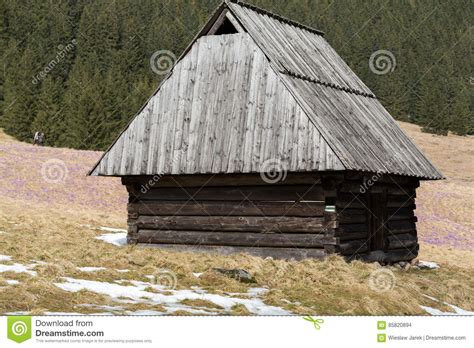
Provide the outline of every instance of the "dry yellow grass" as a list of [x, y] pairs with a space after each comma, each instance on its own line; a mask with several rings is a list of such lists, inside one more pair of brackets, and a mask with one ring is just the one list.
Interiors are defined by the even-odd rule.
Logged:
[[[271, 290], [261, 296], [266, 304], [278, 306], [298, 314], [396, 315], [411, 314], [426, 314], [419, 306], [424, 305], [445, 310], [450, 308], [426, 298], [425, 294], [468, 310], [474, 311], [474, 260], [472, 250], [445, 246], [436, 246], [422, 242], [420, 258], [440, 263], [441, 268], [435, 271], [391, 269], [395, 276], [395, 287], [385, 292], [373, 291], [369, 285], [369, 276], [378, 269], [378, 265], [358, 262], [348, 263], [336, 256], [325, 260], [286, 261], [258, 258], [243, 254], [229, 256], [175, 252], [130, 246], [118, 247], [93, 239], [102, 232], [88, 226], [126, 227], [126, 216], [121, 212], [113, 214], [71, 205], [57, 207], [5, 198], [0, 203], [0, 231], [7, 232], [0, 235], [0, 254], [13, 256], [12, 262], [29, 264], [34, 260], [46, 262], [34, 268], [39, 274], [35, 277], [22, 273], [0, 273], [0, 313], [27, 311], [33, 313], [56, 312], [78, 312], [82, 313], [103, 312], [98, 308], [83, 305], [120, 306], [129, 311], [144, 310], [165, 311], [161, 305], [118, 303], [109, 297], [88, 291], [66, 292], [55, 286], [64, 276], [76, 278], [111, 282], [117, 280], [136, 280], [147, 281], [146, 275], [154, 274], [157, 269], [168, 269], [177, 275], [177, 289], [188, 289], [194, 285], [215, 294], [246, 293], [249, 286], [212, 271], [213, 267], [228, 268], [244, 268], [255, 276], [257, 283], [249, 287], [266, 287]], [[433, 192], [456, 190], [447, 203], [472, 204], [472, 159], [458, 176], [451, 166], [465, 158], [469, 161], [472, 138], [445, 137], [441, 138], [419, 133], [415, 126], [403, 124], [404, 129], [414, 138], [448, 177], [449, 181], [423, 184], [417, 199], [423, 201], [426, 209], [444, 217], [446, 221], [472, 228], [472, 211], [450, 210], [436, 199]], [[443, 157], [443, 149], [451, 139], [461, 152], [451, 152], [448, 158]], [[96, 266], [107, 267], [105, 271], [84, 273], [76, 269], [83, 266]], [[194, 307], [212, 307], [208, 302], [186, 300], [182, 303]], [[243, 315], [250, 313], [243, 305], [232, 307], [232, 314]], [[419, 224], [420, 234], [429, 233], [430, 221], [423, 221]], [[18, 285], [6, 285], [6, 279], [20, 280]], [[0, 131], [0, 141], [14, 141], [4, 135]], [[184, 310], [174, 313], [184, 315], [191, 314]], [[118, 269], [129, 269], [128, 273], [118, 273]], [[204, 272], [198, 279], [192, 272]], [[472, 234], [464, 237], [472, 239]]]

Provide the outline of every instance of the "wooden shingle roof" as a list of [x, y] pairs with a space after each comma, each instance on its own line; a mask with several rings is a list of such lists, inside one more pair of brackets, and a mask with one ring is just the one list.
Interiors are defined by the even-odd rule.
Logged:
[[[317, 30], [311, 29], [240, 2], [225, 1], [203, 30], [178, 61], [164, 82], [91, 171], [92, 175], [126, 176], [130, 175], [183, 174], [257, 173], [265, 170], [265, 164], [273, 160], [279, 161], [282, 168], [294, 172], [351, 170], [413, 176], [425, 179], [439, 179], [443, 177], [401, 129], [368, 88], [345, 63]], [[239, 34], [205, 36], [208, 29], [227, 10], [240, 27]]]

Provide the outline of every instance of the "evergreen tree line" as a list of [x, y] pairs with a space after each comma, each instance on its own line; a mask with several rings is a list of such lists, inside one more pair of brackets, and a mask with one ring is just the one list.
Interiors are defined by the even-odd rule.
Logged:
[[[150, 65], [150, 58], [157, 50], [169, 50], [178, 57], [221, 1], [215, 0], [97, 0], [16, 1], [0, 0], [0, 125], [5, 131], [21, 140], [29, 141], [38, 129], [46, 134], [46, 144], [84, 149], [105, 149], [148, 98], [163, 76], [155, 74]], [[444, 134], [450, 131], [463, 135], [474, 134], [473, 95], [472, 23], [473, 2], [469, 0], [436, 1], [432, 0], [387, 1], [305, 0], [248, 0], [254, 4], [324, 31], [327, 40], [380, 99], [395, 118], [421, 125], [426, 131]], [[390, 70], [383, 74], [374, 73], [369, 64], [372, 55], [379, 50], [389, 51], [393, 56]]]

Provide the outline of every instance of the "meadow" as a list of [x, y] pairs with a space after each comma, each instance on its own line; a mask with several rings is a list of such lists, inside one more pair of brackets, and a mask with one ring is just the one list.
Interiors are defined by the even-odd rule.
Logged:
[[[447, 180], [422, 183], [416, 199], [420, 245], [420, 260], [436, 262], [441, 268], [431, 270], [411, 267], [382, 266], [355, 261], [350, 263], [336, 256], [323, 260], [288, 261], [258, 258], [243, 254], [227, 256], [166, 251], [161, 249], [123, 245], [126, 223], [127, 192], [117, 178], [86, 177], [87, 172], [100, 156], [100, 152], [41, 147], [19, 142], [0, 131], [0, 314], [15, 313], [47, 314], [55, 313], [102, 314], [173, 314], [178, 315], [209, 314], [260, 315], [264, 314], [375, 315], [415, 315], [468, 313], [474, 311], [474, 240], [473, 236], [474, 164], [472, 153], [474, 138], [450, 135], [446, 137], [422, 133], [417, 126], [401, 123], [402, 127], [446, 176]], [[216, 268], [244, 268], [255, 277], [256, 283], [242, 283], [212, 270]], [[372, 285], [374, 275], [387, 271], [391, 275], [376, 288]]]

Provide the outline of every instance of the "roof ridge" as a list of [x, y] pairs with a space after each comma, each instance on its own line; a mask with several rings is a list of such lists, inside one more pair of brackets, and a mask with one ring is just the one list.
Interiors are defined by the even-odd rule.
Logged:
[[304, 75], [300, 74], [290, 71], [279, 71], [283, 74], [296, 78], [303, 80], [321, 85], [325, 87], [327, 87], [343, 91], [349, 93], [358, 95], [370, 98], [377, 99], [377, 97], [373, 94], [368, 93], [355, 89], [347, 87], [343, 87], [339, 85], [327, 82], [314, 78]]
[[322, 31], [298, 22], [285, 17], [281, 16], [269, 11], [251, 4], [237, 0], [224, 0], [227, 2], [233, 3], [241, 6], [246, 7], [254, 11], [268, 16], [278, 20], [286, 24], [288, 24], [308, 31], [321, 36], [323, 36], [326, 34]]

